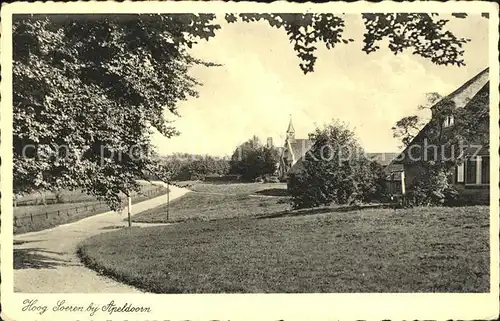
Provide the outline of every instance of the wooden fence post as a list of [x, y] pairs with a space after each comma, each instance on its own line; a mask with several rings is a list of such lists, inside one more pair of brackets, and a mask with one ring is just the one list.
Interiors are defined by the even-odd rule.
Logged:
[[170, 204], [169, 206], [170, 200], [170, 186], [167, 182], [167, 222], [169, 219], [169, 213], [170, 209], [169, 208]]
[[406, 198], [405, 179], [405, 175], [404, 171], [405, 170], [401, 171], [401, 184], [402, 202], [403, 203], [402, 206], [405, 207], [406, 207], [407, 203]]
[[44, 213], [46, 214], [46, 219], [48, 219], [48, 212]]
[[131, 227], [131, 217], [132, 205], [132, 201], [130, 195], [128, 198], [128, 226]]
[[405, 195], [405, 176], [404, 171], [401, 171], [401, 191], [402, 195]]
[[33, 215], [34, 214], [30, 213], [30, 217], [32, 222], [33, 222]]

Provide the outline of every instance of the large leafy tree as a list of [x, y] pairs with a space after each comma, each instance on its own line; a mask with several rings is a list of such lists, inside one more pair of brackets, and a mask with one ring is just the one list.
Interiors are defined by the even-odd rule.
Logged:
[[292, 206], [296, 208], [304, 208], [335, 204], [347, 204], [371, 200], [377, 193], [381, 193], [380, 180], [383, 174], [380, 167], [367, 158], [356, 137], [355, 133], [343, 123], [335, 120], [323, 128], [317, 128], [311, 136], [315, 143], [311, 149], [306, 153], [302, 162], [302, 169], [289, 174], [288, 189], [291, 196]]
[[[391, 128], [393, 132], [393, 137], [396, 138], [401, 139], [402, 147], [407, 147], [412, 141], [418, 133], [426, 124], [425, 120], [422, 116], [415, 114], [410, 115], [404, 117], [397, 121], [393, 127]], [[423, 110], [429, 110], [439, 101], [443, 99], [443, 96], [436, 92], [426, 93], [427, 100], [426, 104], [420, 105], [416, 109], [420, 111]]]
[[279, 157], [278, 151], [273, 146], [263, 146], [255, 135], [254, 138], [247, 141], [236, 148], [231, 158], [230, 165], [230, 172], [234, 174], [241, 175], [241, 178], [246, 181], [251, 181], [259, 177], [274, 174], [277, 168]]
[[[220, 26], [214, 23], [215, 14], [152, 14], [100, 15], [43, 15], [15, 16], [13, 28], [14, 168], [14, 193], [29, 192], [33, 190], [80, 187], [106, 201], [114, 208], [119, 206], [119, 194], [137, 190], [135, 179], [155, 170], [154, 150], [150, 141], [151, 127], [167, 137], [178, 134], [172, 124], [164, 118], [165, 108], [177, 116], [177, 102], [197, 96], [196, 87], [201, 84], [187, 74], [191, 65], [198, 64], [212, 65], [189, 56], [188, 49], [199, 39], [211, 39]], [[389, 50], [399, 53], [407, 49], [438, 64], [464, 65], [462, 45], [469, 40], [454, 35], [446, 29], [446, 20], [427, 14], [362, 14], [366, 29], [363, 40], [365, 53], [377, 51], [382, 40], [389, 39]], [[301, 61], [300, 68], [306, 73], [314, 71], [316, 46], [322, 42], [329, 48], [355, 40], [344, 38], [345, 19], [343, 15], [329, 14], [244, 14], [226, 14], [227, 22], [267, 20], [271, 26], [284, 29]]]
[[34, 189], [52, 189], [62, 187], [83, 187], [86, 191], [103, 199], [116, 209], [120, 203], [120, 193], [128, 194], [139, 188], [135, 180], [155, 168], [154, 152], [149, 138], [153, 127], [167, 137], [177, 134], [174, 127], [163, 117], [165, 109], [177, 115], [177, 102], [197, 95], [195, 88], [199, 83], [187, 74], [188, 68], [195, 63], [203, 63], [190, 56], [185, 49], [193, 44], [193, 37], [212, 37], [217, 26], [209, 24], [214, 15], [96, 15], [89, 20], [83, 16], [64, 15], [45, 17], [19, 17], [13, 26], [14, 48], [13, 86], [14, 120], [14, 192], [29, 192]]

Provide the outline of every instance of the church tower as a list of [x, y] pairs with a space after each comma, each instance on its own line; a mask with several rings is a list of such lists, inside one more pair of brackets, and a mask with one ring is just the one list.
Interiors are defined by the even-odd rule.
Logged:
[[292, 119], [290, 115], [290, 119], [288, 128], [286, 132], [286, 136], [288, 141], [292, 143], [295, 139], [295, 131], [292, 123]]

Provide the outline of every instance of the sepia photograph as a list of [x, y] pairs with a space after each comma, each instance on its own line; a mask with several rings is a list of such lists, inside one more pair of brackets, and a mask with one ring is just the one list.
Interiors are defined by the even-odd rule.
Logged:
[[[256, 11], [205, 4], [202, 10], [160, 11], [100, 10], [90, 13], [84, 2], [65, 10], [38, 10], [25, 4], [2, 15], [2, 80], [2, 111], [9, 110], [2, 118], [2, 284], [16, 299], [14, 306], [31, 319], [68, 312], [106, 319], [111, 315], [121, 320], [133, 313], [149, 315], [148, 294], [234, 294], [498, 294], [498, 53], [491, 34], [498, 36], [498, 6], [486, 6], [484, 10], [437, 10], [432, 12], [395, 6], [395, 10], [369, 11], [312, 10], [296, 5], [294, 10]], [[103, 294], [129, 294], [142, 299], [141, 303], [108, 299], [93, 307], [62, 296], [52, 303], [43, 303], [43, 294], [90, 295], [96, 300]]]

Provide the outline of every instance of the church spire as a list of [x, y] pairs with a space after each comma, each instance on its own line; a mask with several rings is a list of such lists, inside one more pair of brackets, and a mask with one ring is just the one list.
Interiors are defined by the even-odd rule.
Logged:
[[295, 139], [295, 131], [292, 122], [292, 118], [290, 114], [290, 119], [287, 131], [286, 132], [287, 139], [291, 139], [291, 140]]

